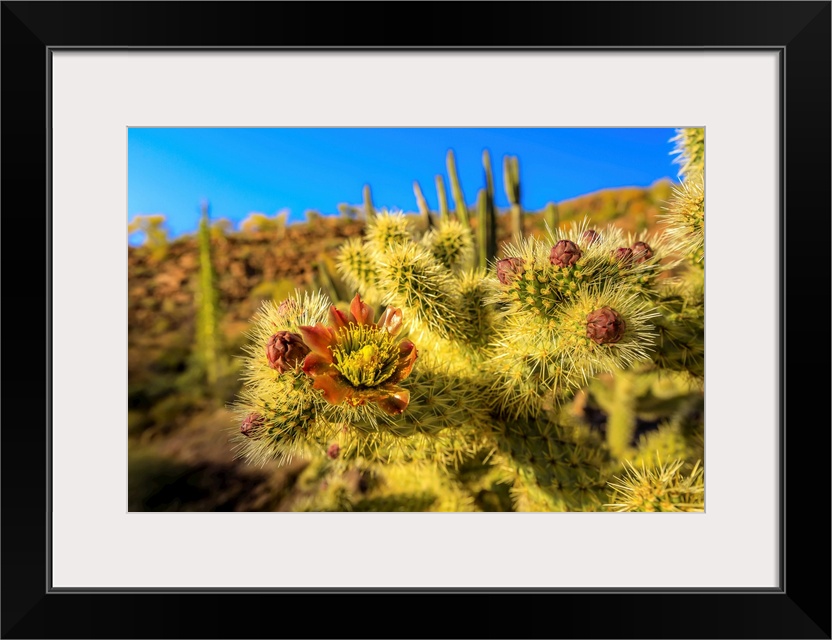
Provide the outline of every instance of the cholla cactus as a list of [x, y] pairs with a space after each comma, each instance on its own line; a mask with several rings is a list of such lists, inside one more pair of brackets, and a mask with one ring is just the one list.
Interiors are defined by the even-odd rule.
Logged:
[[678, 460], [672, 463], [658, 463], [649, 469], [643, 464], [640, 470], [628, 463], [625, 475], [610, 483], [614, 491], [612, 498], [613, 502], [607, 505], [613, 511], [668, 512], [704, 512], [704, 471], [697, 463], [689, 475], [681, 473], [682, 461]]
[[[473, 510], [497, 506], [519, 510], [694, 510], [701, 504], [702, 472], [695, 462], [703, 456], [701, 413], [689, 408], [701, 392], [704, 322], [701, 269], [686, 259], [701, 240], [702, 225], [692, 221], [704, 202], [689, 198], [703, 172], [696, 153], [683, 151], [685, 180], [667, 205], [667, 229], [628, 235], [614, 226], [591, 227], [586, 220], [509, 242], [484, 267], [474, 268], [475, 242], [458, 182], [451, 174], [457, 216], [440, 215], [437, 224], [420, 232], [404, 214], [381, 210], [368, 220], [365, 235], [343, 243], [336, 266], [355, 294], [347, 312], [321, 294], [295, 294], [279, 306], [267, 302], [255, 318], [246, 360], [246, 386], [236, 406], [238, 452], [255, 463], [301, 455], [314, 461], [304, 476], [297, 510]], [[654, 450], [673, 459], [665, 466], [652, 464]], [[678, 139], [695, 146], [700, 138], [687, 132]], [[599, 425], [588, 419], [590, 409], [604, 416]], [[639, 473], [633, 464], [646, 463]]]

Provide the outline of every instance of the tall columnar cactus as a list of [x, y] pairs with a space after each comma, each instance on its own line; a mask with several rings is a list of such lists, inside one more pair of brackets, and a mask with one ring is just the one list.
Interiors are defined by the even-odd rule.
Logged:
[[444, 222], [449, 219], [449, 214], [448, 201], [443, 176], [438, 174], [435, 179], [439, 210], [440, 217], [440, 221]]
[[559, 224], [559, 214], [558, 205], [553, 202], [549, 202], [544, 209], [544, 217], [545, 227], [549, 230], [553, 230], [557, 228]]
[[503, 171], [505, 191], [511, 206], [511, 225], [512, 233], [515, 238], [522, 238], [524, 234], [524, 227], [523, 212], [521, 204], [521, 195], [519, 169], [519, 158], [512, 156], [504, 156], [503, 163]]
[[[297, 455], [313, 460], [303, 478], [297, 510], [474, 510], [490, 508], [553, 511], [691, 511], [703, 509], [702, 338], [703, 330], [700, 266], [686, 261], [702, 225], [690, 225], [692, 209], [681, 189], [668, 205], [669, 230], [629, 235], [613, 226], [593, 227], [586, 221], [563, 228], [553, 224], [544, 236], [517, 237], [503, 248], [505, 257], [471, 269], [474, 241], [469, 226], [459, 219], [440, 218], [436, 227], [421, 235], [404, 214], [381, 211], [369, 221], [364, 237], [347, 240], [338, 256], [338, 269], [355, 292], [347, 312], [322, 293], [297, 293], [279, 304], [266, 301], [254, 320], [247, 352], [244, 389], [236, 406], [239, 454], [254, 462], [285, 461]], [[478, 194], [478, 212], [486, 218], [488, 186]]]
[[469, 215], [464, 195], [458, 175], [455, 158], [453, 150], [448, 150], [446, 160], [447, 169], [451, 187], [457, 219], [464, 225], [469, 225]]
[[373, 204], [371, 188], [369, 184], [365, 184], [363, 188], [363, 205], [365, 218], [368, 220], [374, 219], [376, 212]]
[[199, 261], [199, 272], [195, 298], [197, 315], [196, 321], [197, 347], [197, 359], [204, 369], [206, 380], [209, 385], [215, 385], [220, 375], [220, 335], [218, 322], [219, 318], [218, 302], [219, 298], [215, 280], [216, 279], [211, 254], [211, 235], [208, 203], [203, 203], [198, 233]]
[[489, 262], [497, 256], [497, 227], [496, 210], [494, 202], [494, 195], [493, 174], [488, 150], [484, 150], [482, 156], [486, 187], [478, 196], [478, 224], [477, 228], [478, 238], [478, 266], [483, 269], [487, 267]]
[[427, 231], [433, 227], [433, 222], [431, 212], [418, 181], [414, 181], [413, 186], [414, 192], [422, 221], [422, 228]]

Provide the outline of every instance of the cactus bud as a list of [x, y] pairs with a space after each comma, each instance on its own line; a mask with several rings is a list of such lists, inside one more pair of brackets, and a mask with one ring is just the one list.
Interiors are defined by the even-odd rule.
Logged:
[[525, 261], [521, 258], [508, 258], [497, 261], [497, 277], [502, 284], [508, 284], [512, 278], [523, 274]]
[[281, 317], [285, 317], [291, 314], [296, 312], [298, 308], [296, 301], [290, 298], [286, 298], [288, 299], [283, 300], [278, 307], [278, 313]]
[[599, 233], [592, 229], [588, 229], [582, 233], [581, 237], [581, 241], [584, 246], [590, 246], [600, 241], [601, 237]]
[[564, 268], [573, 266], [580, 258], [582, 253], [579, 247], [573, 242], [569, 240], [560, 240], [551, 250], [549, 259], [552, 264], [558, 267]]
[[641, 263], [653, 257], [653, 252], [651, 247], [647, 243], [639, 241], [633, 244], [631, 248], [632, 252], [632, 256], [635, 263]]
[[337, 443], [333, 443], [328, 447], [327, 451], [327, 455], [329, 458], [334, 460], [337, 459], [340, 453], [340, 447]]
[[587, 327], [586, 336], [598, 344], [610, 344], [617, 343], [622, 338], [626, 328], [626, 324], [624, 320], [617, 311], [609, 307], [604, 307], [590, 313], [587, 317]]
[[249, 413], [241, 424], [240, 431], [243, 435], [250, 438], [254, 436], [259, 429], [264, 426], [264, 422], [263, 417], [255, 413]]
[[613, 256], [614, 260], [625, 265], [631, 264], [633, 257], [633, 252], [630, 248], [622, 247], [617, 249], [613, 252]]
[[266, 353], [268, 361], [270, 367], [276, 370], [281, 374], [292, 368], [306, 357], [310, 351], [309, 347], [305, 344], [302, 337], [298, 334], [285, 331], [280, 331], [270, 337], [266, 347]]

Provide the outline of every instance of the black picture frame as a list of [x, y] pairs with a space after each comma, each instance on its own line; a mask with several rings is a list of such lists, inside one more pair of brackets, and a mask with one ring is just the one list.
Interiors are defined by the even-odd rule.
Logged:
[[[650, 638], [830, 638], [830, 471], [829, 388], [830, 184], [830, 2], [751, 2], [641, 2], [453, 3], [403, 3], [185, 2], [2, 2], [2, 193], [2, 374], [2, 511], [0, 632], [3, 638], [495, 637]], [[779, 51], [781, 79], [781, 206], [779, 255], [762, 252], [761, 260], [780, 259], [781, 471], [781, 586], [775, 589], [675, 590], [314, 590], [281, 592], [221, 590], [148, 592], [58, 591], [51, 588], [49, 563], [51, 387], [61, 382], [51, 379], [50, 178], [50, 52], [61, 49], [124, 49], [129, 47], [200, 50], [213, 48], [462, 49], [469, 50], [547, 48], [646, 50], [680, 49], [713, 50], [769, 49]]]

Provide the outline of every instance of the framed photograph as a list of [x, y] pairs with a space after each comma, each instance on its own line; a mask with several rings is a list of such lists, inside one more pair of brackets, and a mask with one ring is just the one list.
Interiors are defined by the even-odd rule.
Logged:
[[[829, 518], [825, 516], [829, 483], [828, 368], [814, 365], [828, 350], [830, 199], [830, 2], [591, 2], [383, 5], [284, 3], [2, 3], [5, 406], [2, 439], [2, 635], [9, 638], [124, 637], [400, 636], [830, 638]], [[343, 614], [344, 596], [383, 605], [402, 630]], [[455, 598], [477, 607], [448, 627], [415, 609]], [[325, 607], [328, 615], [277, 620], [242, 612], [304, 610]], [[375, 37], [377, 19], [401, 30]]]

